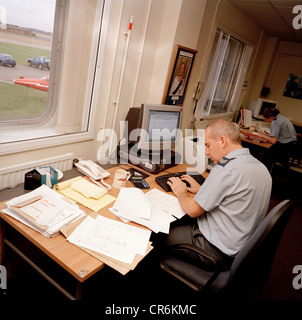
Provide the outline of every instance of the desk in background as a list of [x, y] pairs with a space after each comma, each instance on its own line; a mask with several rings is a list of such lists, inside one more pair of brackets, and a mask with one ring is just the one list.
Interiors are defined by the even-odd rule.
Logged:
[[[0, 203], [0, 265], [5, 263], [4, 245], [6, 245], [19, 255], [44, 277], [65, 295], [70, 299], [81, 299], [83, 283], [100, 270], [105, 267], [105, 263], [94, 257], [78, 247], [70, 244], [62, 234], [50, 239], [45, 237], [34, 230], [11, 217], [1, 212], [2, 209], [6, 208], [5, 200]], [[13, 238], [8, 238], [9, 233], [5, 231], [11, 228], [19, 234], [26, 238], [27, 240], [51, 259], [58, 265], [70, 274], [76, 280], [76, 294], [72, 295], [56, 281], [50, 277], [23, 252], [16, 245]], [[8, 199], [21, 195], [26, 192], [23, 188], [23, 184], [21, 184], [15, 189], [5, 190], [4, 194], [10, 193]], [[109, 211], [113, 204], [109, 204], [108, 206], [100, 210], [98, 213], [107, 218], [120, 221], [114, 214]], [[158, 175], [166, 174], [172, 172], [186, 171], [187, 165], [177, 165], [159, 173]], [[145, 179], [151, 188], [157, 187], [160, 188], [155, 181], [156, 175], [151, 174]], [[80, 175], [78, 171], [74, 169], [70, 172], [64, 173], [64, 178], [67, 179]], [[106, 182], [112, 185], [114, 174], [116, 167], [107, 170], [111, 173], [110, 177], [106, 178]], [[118, 197], [119, 189], [112, 187], [108, 194]], [[79, 205], [81, 209], [85, 210], [88, 213], [92, 211]], [[122, 168], [129, 169], [131, 165], [121, 165]], [[130, 181], [127, 181], [127, 187], [133, 187]], [[136, 223], [128, 222], [133, 225], [138, 226]]]
[[[240, 133], [244, 135], [246, 135], [246, 137], [241, 136], [241, 141], [247, 142], [263, 148], [267, 148], [267, 149], [271, 147], [272, 145], [271, 143], [267, 141], [268, 142], [262, 142], [264, 141], [257, 140], [257, 135], [252, 135], [256, 132], [248, 129], [240, 129]], [[249, 137], [251, 138], [248, 138]]]
[[[247, 136], [252, 135], [254, 131], [247, 129], [240, 129], [242, 145], [244, 147], [249, 148], [250, 152], [253, 156], [261, 161], [266, 152], [272, 145], [270, 142], [260, 142], [259, 140], [248, 138]], [[242, 134], [247, 134], [245, 138]]]

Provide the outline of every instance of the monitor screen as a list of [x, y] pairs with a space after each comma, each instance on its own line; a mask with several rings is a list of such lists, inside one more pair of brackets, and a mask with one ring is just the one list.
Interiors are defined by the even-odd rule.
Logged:
[[259, 98], [255, 101], [250, 101], [248, 105], [248, 109], [252, 110], [252, 114], [254, 118], [263, 120], [264, 119], [262, 115], [263, 112], [265, 108], [276, 108], [277, 106], [277, 102], [275, 101]]
[[177, 130], [179, 129], [180, 117], [180, 112], [176, 111], [169, 111], [153, 110], [149, 110], [149, 117], [148, 130], [147, 128], [148, 135], [147, 140], [157, 142], [164, 141], [175, 141], [177, 137]]
[[181, 126], [183, 108], [178, 106], [164, 105], [142, 104], [141, 108], [131, 108], [126, 119], [129, 121], [128, 127], [129, 135], [128, 142], [136, 144], [138, 149], [156, 152], [156, 151], [174, 148], [178, 137]]
[[269, 108], [274, 108], [272, 109], [276, 108], [277, 104], [277, 102], [271, 101], [267, 101], [263, 100], [261, 106], [259, 113], [259, 115], [263, 115], [262, 114], [264, 110], [264, 109]]

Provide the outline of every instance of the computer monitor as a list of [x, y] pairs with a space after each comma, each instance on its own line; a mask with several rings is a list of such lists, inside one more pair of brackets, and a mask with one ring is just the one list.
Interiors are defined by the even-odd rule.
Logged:
[[264, 118], [262, 115], [264, 109], [269, 108], [275, 108], [277, 107], [277, 103], [278, 102], [274, 101], [260, 98], [256, 101], [250, 101], [248, 105], [248, 109], [251, 110], [252, 110], [252, 114], [254, 118], [263, 120]]
[[136, 144], [137, 148], [143, 151], [155, 152], [159, 152], [163, 150], [170, 150], [175, 147], [180, 131], [183, 113], [183, 108], [178, 106], [149, 104], [142, 104], [140, 108], [130, 108], [126, 120], [128, 123], [128, 142], [131, 143]]

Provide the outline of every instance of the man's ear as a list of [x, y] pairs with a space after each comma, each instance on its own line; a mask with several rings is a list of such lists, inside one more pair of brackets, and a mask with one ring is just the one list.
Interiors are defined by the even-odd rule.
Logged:
[[222, 135], [221, 137], [220, 135], [220, 142], [222, 147], [225, 148], [227, 144], [227, 137]]

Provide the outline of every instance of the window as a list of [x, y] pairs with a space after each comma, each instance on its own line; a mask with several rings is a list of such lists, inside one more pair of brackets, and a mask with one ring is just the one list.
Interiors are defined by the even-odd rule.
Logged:
[[232, 100], [236, 89], [242, 80], [245, 71], [242, 67], [243, 61], [247, 66], [246, 54], [250, 55], [247, 45], [231, 36], [230, 34], [227, 34], [220, 30], [217, 30], [216, 32], [214, 41], [206, 75], [207, 82], [206, 82], [204, 91], [198, 103], [196, 112], [200, 115], [198, 118], [212, 114], [223, 113], [230, 111]]
[[31, 123], [39, 123], [45, 114], [49, 114], [51, 106], [48, 99], [48, 93], [49, 79], [52, 72], [50, 69], [55, 12], [56, 0], [39, 1], [5, 0], [0, 0], [2, 16], [2, 20], [0, 32], [0, 66], [1, 70], [0, 83], [0, 119], [1, 125], [13, 125]]
[[[0, 66], [2, 75], [3, 68], [6, 72], [16, 72], [21, 68], [27, 72], [21, 75], [26, 79], [33, 78], [42, 82], [43, 79], [48, 80], [48, 90], [44, 91], [18, 84], [16, 82], [4, 83], [0, 82], [0, 154], [10, 153], [38, 148], [43, 144], [44, 147], [90, 139], [93, 135], [93, 131], [95, 108], [93, 104], [93, 88], [95, 79], [100, 72], [97, 66], [99, 51], [99, 44], [101, 32], [104, 0], [83, 0], [79, 1], [61, 0], [30, 0], [26, 1], [18, 0], [0, 0], [0, 18], [5, 13], [7, 18], [5, 22], [6, 26], [13, 25], [18, 32], [29, 32], [29, 34], [19, 35], [30, 39], [27, 51], [19, 45], [11, 48], [10, 55], [17, 52], [28, 60], [30, 55], [34, 60], [18, 62], [16, 67], [9, 67]], [[52, 39], [51, 45], [46, 48], [37, 51], [35, 41], [45, 36], [40, 30], [46, 30], [42, 23], [43, 19], [39, 19], [44, 11], [52, 17], [52, 28], [47, 29], [47, 36]], [[16, 35], [13, 31], [3, 30], [2, 18], [0, 25], [0, 35], [6, 33], [6, 42], [11, 42]], [[36, 20], [32, 18], [28, 25], [20, 17], [19, 13], [27, 17], [27, 10], [34, 13]], [[4, 86], [10, 85], [15, 92], [10, 95]], [[52, 13], [45, 9], [47, 4], [53, 7]], [[21, 74], [17, 73], [11, 79], [19, 79]], [[8, 3], [15, 5], [15, 10], [12, 10]], [[0, 37], [0, 45], [3, 45], [3, 37]], [[37, 61], [43, 60], [42, 65]], [[17, 20], [11, 20], [13, 16]]]

